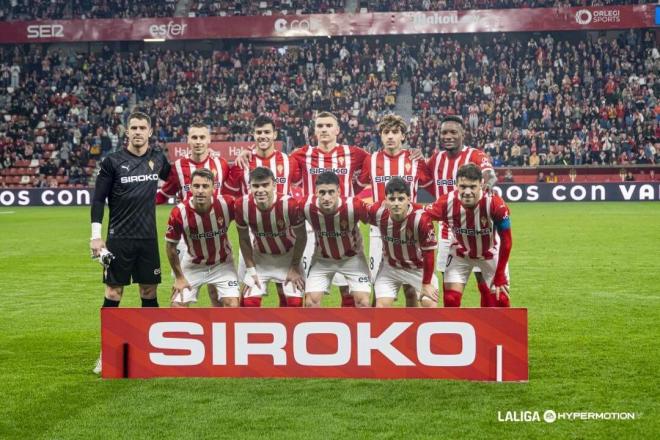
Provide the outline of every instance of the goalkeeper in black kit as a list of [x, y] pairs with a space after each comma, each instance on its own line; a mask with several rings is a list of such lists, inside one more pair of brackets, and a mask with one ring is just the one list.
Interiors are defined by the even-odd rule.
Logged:
[[[152, 134], [151, 120], [148, 115], [138, 112], [129, 114], [127, 131], [128, 147], [104, 157], [97, 179], [91, 210], [91, 227], [92, 231], [90, 245], [93, 257], [100, 258], [104, 266], [103, 281], [106, 285], [103, 307], [117, 307], [122, 297], [124, 286], [137, 282], [143, 307], [158, 307], [157, 286], [161, 281], [161, 270], [156, 226], [155, 201], [159, 179], [166, 179], [170, 171], [169, 162], [161, 150], [149, 147], [149, 139]], [[106, 243], [102, 238], [102, 223], [106, 198], [109, 209], [109, 225]], [[100, 374], [102, 365], [100, 356], [93, 371]]]

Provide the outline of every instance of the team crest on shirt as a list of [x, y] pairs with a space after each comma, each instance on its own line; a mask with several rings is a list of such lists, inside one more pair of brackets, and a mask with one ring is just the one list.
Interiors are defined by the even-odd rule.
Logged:
[[215, 179], [217, 176], [217, 171], [218, 170], [215, 169], [211, 170]]
[[149, 160], [148, 165], [153, 172], [154, 166], [154, 162], [151, 160]]
[[284, 225], [284, 220], [280, 219], [278, 220], [276, 221], [278, 222], [276, 222], [279, 229], [283, 229]]
[[283, 172], [283, 168], [284, 168], [282, 164], [278, 164], [276, 168], [277, 169], [277, 173], [280, 174]]
[[222, 218], [218, 218], [217, 221], [218, 226], [221, 227], [224, 225], [224, 219]]
[[406, 172], [410, 172], [410, 171], [412, 167], [412, 165], [408, 162], [406, 163], [405, 164], [405, 168]]
[[488, 225], [488, 221], [487, 217], [482, 216], [480, 220], [481, 222], [481, 226], [482, 228], [486, 228]]
[[414, 235], [414, 233], [412, 229], [407, 228], [406, 231], [406, 236], [408, 240], [411, 240]]
[[341, 222], [340, 220], [340, 225], [341, 229], [347, 229], [348, 227], [348, 222], [346, 220], [342, 220]]
[[343, 158], [345, 157], [339, 157], [338, 160], [338, 162], [340, 166], [344, 166], [345, 159]]
[[427, 237], [427, 241], [433, 242], [437, 240], [436, 239], [435, 233], [432, 229], [428, 234]]

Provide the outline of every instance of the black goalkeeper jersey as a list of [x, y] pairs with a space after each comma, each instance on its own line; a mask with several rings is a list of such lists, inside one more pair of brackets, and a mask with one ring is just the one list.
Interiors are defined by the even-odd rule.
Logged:
[[[170, 168], [168, 160], [161, 150], [150, 147], [146, 154], [137, 157], [126, 149], [108, 155], [101, 163], [100, 169], [96, 182], [94, 198], [92, 205], [92, 222], [102, 222], [103, 214], [103, 207], [106, 197], [109, 208], [109, 217], [108, 239], [114, 238], [131, 239], [157, 239], [155, 208], [155, 201], [159, 179], [165, 180], [169, 176]], [[99, 204], [101, 208], [99, 214]]]

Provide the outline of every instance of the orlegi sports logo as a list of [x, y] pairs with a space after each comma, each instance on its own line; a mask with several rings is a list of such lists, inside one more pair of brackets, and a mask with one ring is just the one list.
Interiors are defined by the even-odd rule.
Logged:
[[122, 176], [120, 180], [122, 184], [129, 183], [143, 182], [152, 181], [158, 181], [159, 177], [158, 174], [152, 174], [148, 175], [126, 176]]
[[586, 25], [600, 23], [619, 23], [621, 20], [621, 13], [619, 9], [614, 9], [611, 8], [607, 9], [601, 9], [592, 11], [585, 9], [577, 10], [575, 17], [576, 22], [581, 25]]

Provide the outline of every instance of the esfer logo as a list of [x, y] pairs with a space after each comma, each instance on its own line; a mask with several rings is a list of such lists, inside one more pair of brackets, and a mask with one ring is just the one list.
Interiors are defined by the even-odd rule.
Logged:
[[27, 38], [30, 39], [53, 38], [64, 38], [64, 26], [60, 24], [43, 24], [41, 25], [31, 25], [27, 26]]
[[[356, 366], [372, 366], [372, 354], [377, 351], [395, 366], [463, 367], [472, 365], [476, 360], [477, 340], [474, 326], [466, 322], [424, 322], [416, 328], [415, 347], [403, 353], [392, 344], [395, 340], [412, 329], [413, 322], [393, 322], [383, 331], [374, 336], [370, 322], [359, 322], [354, 326], [341, 322], [302, 322], [290, 327], [278, 322], [233, 322], [233, 340], [228, 337], [228, 322], [212, 322], [211, 327], [210, 353], [207, 353], [207, 346], [199, 337], [205, 334], [204, 326], [195, 322], [156, 322], [149, 327], [148, 342], [153, 349], [149, 353], [149, 359], [153, 364], [163, 366], [193, 366], [202, 364], [207, 359], [214, 365], [248, 365], [251, 358], [256, 356], [270, 358], [274, 366], [292, 365], [337, 367], [350, 364]], [[461, 337], [461, 352], [452, 354], [438, 354], [433, 351], [431, 341], [434, 335], [447, 334]], [[337, 341], [335, 352], [321, 354], [310, 351], [308, 340], [316, 335], [332, 335]], [[266, 335], [269, 342], [258, 342], [253, 338]], [[167, 333], [177, 333], [176, 337]]]
[[179, 37], [184, 35], [189, 24], [183, 23], [178, 23], [170, 20], [167, 24], [156, 25], [156, 24], [149, 26], [149, 33], [152, 38], [163, 38], [168, 39], [174, 37]]

